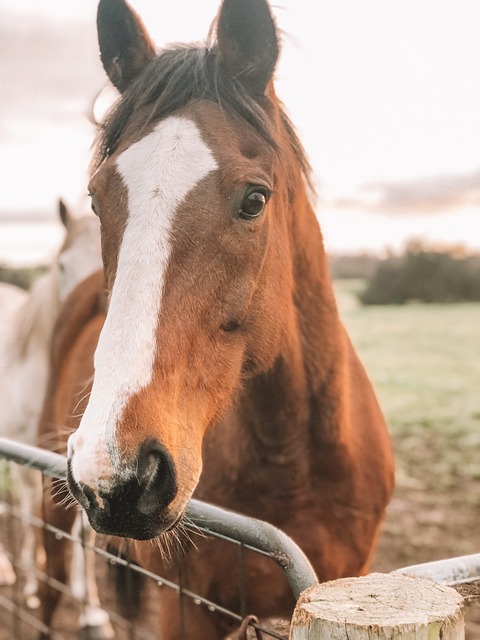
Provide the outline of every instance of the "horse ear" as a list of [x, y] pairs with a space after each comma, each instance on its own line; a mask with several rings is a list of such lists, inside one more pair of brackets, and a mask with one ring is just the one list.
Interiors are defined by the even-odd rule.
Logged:
[[100, 0], [97, 13], [97, 27], [101, 61], [108, 76], [115, 87], [122, 93], [139, 74], [150, 60], [156, 55], [155, 48], [140, 19], [124, 0]]
[[60, 198], [58, 201], [58, 211], [59, 217], [64, 227], [68, 229], [70, 222], [71, 216], [67, 206], [66, 205], [64, 201]]
[[279, 52], [279, 45], [275, 23], [266, 0], [224, 0], [220, 12], [218, 20], [217, 35], [219, 52], [222, 63], [234, 77], [240, 80], [251, 94], [264, 94], [267, 86], [272, 77]]

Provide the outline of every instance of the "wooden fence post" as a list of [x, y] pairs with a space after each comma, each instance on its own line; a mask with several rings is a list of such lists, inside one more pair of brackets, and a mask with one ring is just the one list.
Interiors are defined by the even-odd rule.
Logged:
[[295, 609], [290, 632], [290, 640], [463, 640], [465, 636], [462, 608], [462, 597], [454, 590], [426, 579], [401, 574], [372, 574], [359, 578], [345, 578], [312, 586], [302, 593]]

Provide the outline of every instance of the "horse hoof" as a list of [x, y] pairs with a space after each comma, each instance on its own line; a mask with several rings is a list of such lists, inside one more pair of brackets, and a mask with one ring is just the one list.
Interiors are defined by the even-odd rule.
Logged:
[[93, 626], [88, 626], [82, 627], [79, 631], [78, 636], [79, 640], [112, 640], [115, 635], [112, 627], [108, 624], [109, 625]]
[[7, 556], [2, 553], [0, 555], [0, 586], [10, 586], [14, 584], [16, 580], [16, 576], [11, 563]]

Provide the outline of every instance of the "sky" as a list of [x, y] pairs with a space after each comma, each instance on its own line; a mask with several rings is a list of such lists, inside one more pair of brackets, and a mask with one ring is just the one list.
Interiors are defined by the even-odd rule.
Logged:
[[[480, 37], [480, 2], [472, 0], [276, 0], [273, 10], [284, 41], [276, 75], [277, 91], [298, 130], [311, 161], [318, 194], [317, 212], [329, 252], [399, 250], [409, 237], [422, 237], [430, 243], [461, 243], [480, 251]], [[34, 211], [54, 213], [56, 198], [61, 195], [75, 207], [85, 206], [86, 176], [94, 130], [86, 115], [93, 96], [106, 82], [98, 58], [95, 23], [96, 1], [39, 0], [0, 0], [1, 59], [0, 184], [0, 222], [8, 218], [10, 231], [23, 232], [11, 220]], [[131, 0], [157, 45], [203, 40], [220, 5], [217, 0]], [[37, 245], [49, 244], [37, 233]]]

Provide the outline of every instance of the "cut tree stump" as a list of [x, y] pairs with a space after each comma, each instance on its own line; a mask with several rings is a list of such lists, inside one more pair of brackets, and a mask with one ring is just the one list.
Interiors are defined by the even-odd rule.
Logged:
[[384, 574], [371, 574], [361, 578], [345, 578], [321, 584], [314, 585], [302, 593], [296, 607], [292, 620], [290, 640], [465, 640], [462, 597], [453, 589], [425, 579], [406, 575]]

